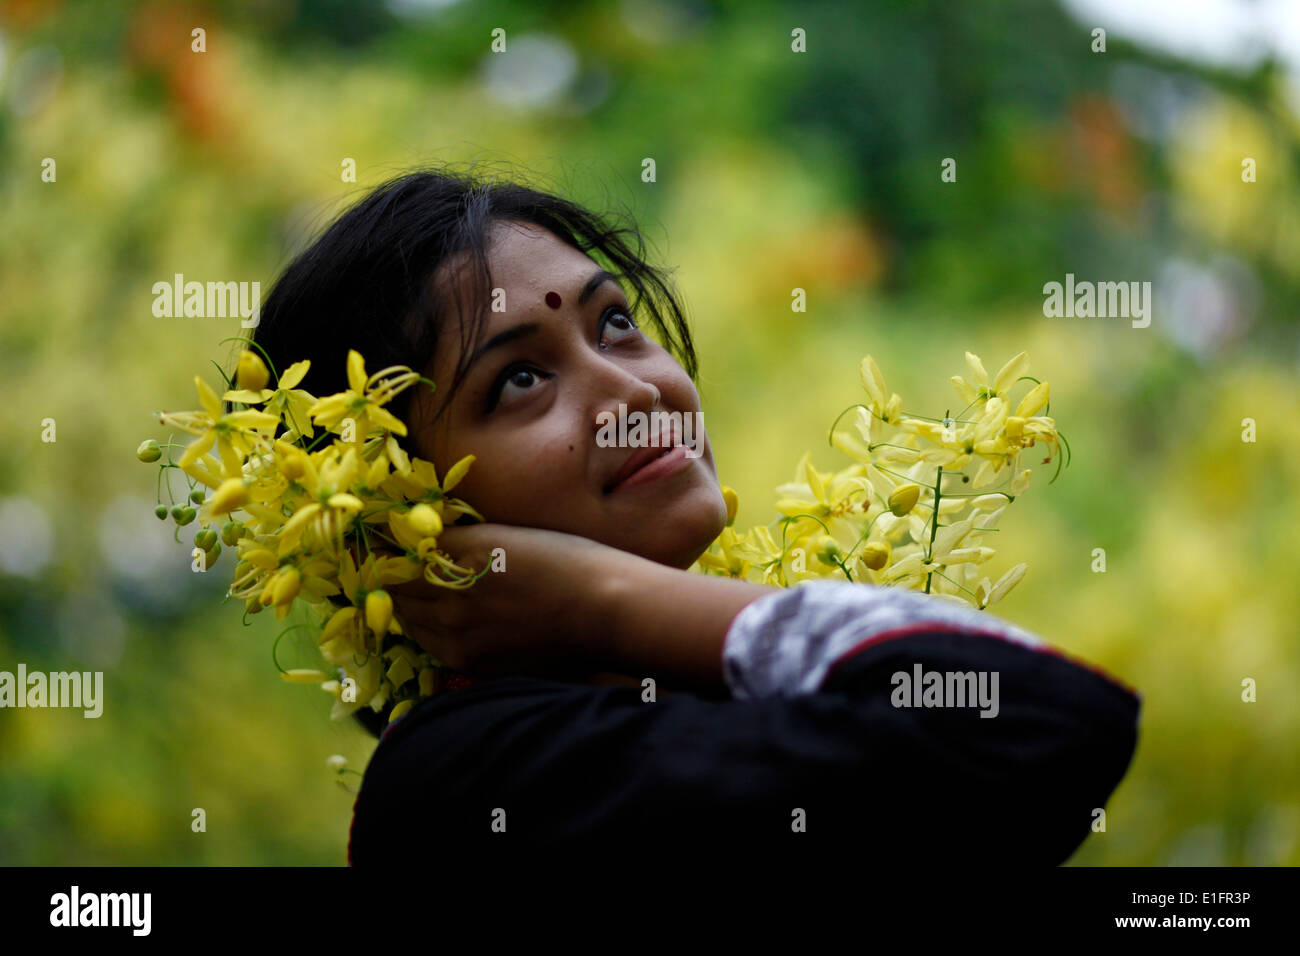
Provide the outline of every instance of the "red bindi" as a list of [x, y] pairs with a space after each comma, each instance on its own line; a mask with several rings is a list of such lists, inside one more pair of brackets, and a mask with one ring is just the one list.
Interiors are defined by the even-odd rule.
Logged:
[[545, 297], [545, 301], [550, 308], [555, 309], [560, 308], [562, 301], [560, 295], [553, 291], [549, 291]]

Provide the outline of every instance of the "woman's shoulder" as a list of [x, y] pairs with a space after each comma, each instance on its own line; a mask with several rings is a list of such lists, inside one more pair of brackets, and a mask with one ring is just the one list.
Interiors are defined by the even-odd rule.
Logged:
[[480, 770], [487, 764], [528, 752], [545, 752], [579, 736], [589, 736], [629, 712], [643, 698], [636, 689], [625, 686], [596, 686], [535, 677], [513, 676], [465, 682], [425, 699], [385, 728], [367, 767], [362, 789], [379, 790], [393, 781], [433, 783], [450, 788], [469, 779], [463, 771], [471, 765]]

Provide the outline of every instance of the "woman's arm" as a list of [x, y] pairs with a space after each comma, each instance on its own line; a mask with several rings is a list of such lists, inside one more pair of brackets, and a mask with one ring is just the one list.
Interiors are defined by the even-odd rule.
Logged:
[[476, 568], [493, 565], [495, 550], [505, 570], [489, 572], [466, 591], [451, 591], [420, 582], [392, 588], [399, 620], [412, 638], [455, 670], [477, 677], [521, 675], [583, 680], [596, 673], [622, 673], [639, 680], [648, 676], [670, 687], [714, 695], [726, 691], [722, 670], [722, 650], [727, 629], [739, 610], [756, 599], [781, 589], [675, 569], [577, 536], [543, 530], [495, 524], [447, 528], [438, 542], [463, 565]]
[[749, 604], [780, 589], [727, 578], [679, 570], [629, 555], [633, 560], [620, 563], [620, 574], [608, 576], [593, 596], [593, 619], [604, 624], [594, 629], [594, 645], [608, 661], [609, 669], [640, 679], [651, 677], [668, 688], [693, 691], [707, 695], [727, 692], [723, 669], [723, 652], [727, 632], [739, 612]]
[[[912, 591], [821, 579], [788, 590], [676, 569], [572, 535], [504, 525], [485, 524], [446, 530], [442, 543], [464, 564], [479, 568], [492, 561], [494, 551], [505, 556], [505, 571], [490, 573], [468, 591], [450, 592], [422, 583], [397, 588], [398, 614], [412, 637], [453, 669], [481, 677], [514, 675], [586, 680], [597, 674], [600, 684], [637, 683], [649, 676], [663, 686], [709, 695], [763, 696], [797, 680], [798, 692], [811, 693], [835, 659], [859, 642], [893, 630], [929, 625], [960, 632], [988, 634], [1040, 649], [1046, 647], [1039, 638], [983, 611]], [[742, 682], [723, 670], [728, 630], [738, 631], [734, 645], [748, 647], [764, 661], [764, 667]], [[734, 647], [730, 667], [738, 665]]]
[[[984, 611], [907, 590], [825, 579], [806, 582], [789, 590], [673, 569], [636, 558], [619, 577], [610, 578], [595, 596], [595, 616], [610, 621], [611, 634], [597, 638], [597, 644], [621, 673], [662, 678], [671, 686], [683, 685], [701, 692], [728, 690], [743, 696], [814, 691], [836, 659], [852, 650], [855, 644], [900, 629], [927, 626], [949, 631], [986, 634], [1042, 650], [1047, 646], [1039, 638]], [[739, 685], [735, 675], [751, 655], [763, 663]], [[727, 662], [723, 658], [729, 630], [734, 632]], [[732, 666], [733, 674], [724, 673], [724, 662]]]

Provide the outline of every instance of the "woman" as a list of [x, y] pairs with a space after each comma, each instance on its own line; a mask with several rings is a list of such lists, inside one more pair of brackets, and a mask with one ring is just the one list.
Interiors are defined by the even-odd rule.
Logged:
[[[415, 708], [383, 731], [356, 802], [348, 859], [357, 866], [410, 860], [416, 852], [495, 846], [566, 847], [631, 840], [756, 847], [828, 845], [882, 859], [964, 859], [982, 852], [1001, 862], [1060, 863], [1080, 845], [1126, 770], [1136, 743], [1139, 698], [1116, 682], [1051, 650], [1035, 637], [987, 614], [912, 592], [827, 580], [783, 590], [686, 570], [724, 528], [727, 512], [706, 435], [695, 458], [678, 448], [682, 435], [657, 435], [652, 450], [606, 447], [596, 439], [607, 414], [700, 411], [690, 330], [664, 275], [646, 262], [635, 230], [618, 230], [569, 201], [521, 185], [440, 171], [409, 174], [381, 187], [339, 219], [290, 265], [268, 298], [256, 336], [278, 367], [306, 356], [313, 362], [304, 387], [320, 395], [338, 390], [348, 348], [360, 350], [372, 368], [408, 364], [438, 383], [393, 409], [409, 423], [408, 449], [445, 469], [467, 453], [478, 458], [457, 491], [491, 522], [447, 529], [439, 544], [465, 566], [505, 565], [462, 593], [417, 583], [399, 588], [397, 612], [408, 634], [467, 679]], [[981, 707], [940, 697], [938, 707], [899, 688], [932, 673], [952, 687], [981, 687]]]

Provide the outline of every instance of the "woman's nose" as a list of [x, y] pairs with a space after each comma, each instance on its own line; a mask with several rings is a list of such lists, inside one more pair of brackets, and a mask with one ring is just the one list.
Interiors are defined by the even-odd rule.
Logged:
[[592, 429], [599, 431], [612, 414], [617, 421], [620, 405], [624, 406], [625, 413], [640, 412], [648, 415], [658, 407], [661, 397], [660, 391], [653, 383], [628, 373], [623, 373], [618, 381], [611, 384], [602, 400], [597, 402], [592, 419]]

